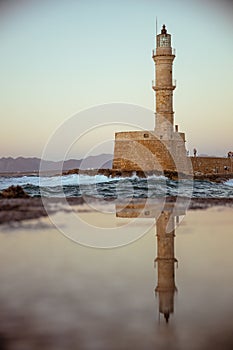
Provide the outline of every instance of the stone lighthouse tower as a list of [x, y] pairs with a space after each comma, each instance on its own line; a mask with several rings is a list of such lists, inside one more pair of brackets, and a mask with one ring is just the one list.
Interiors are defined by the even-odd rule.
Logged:
[[172, 139], [174, 130], [174, 122], [173, 99], [173, 91], [176, 87], [173, 81], [172, 73], [173, 63], [174, 57], [175, 59], [174, 51], [171, 46], [171, 35], [167, 33], [165, 25], [162, 26], [161, 32], [156, 38], [156, 50], [153, 50], [153, 58], [156, 67], [155, 80], [153, 84], [153, 88], [155, 92], [156, 96], [156, 102], [155, 125], [155, 130], [158, 135], [160, 139]]
[[191, 162], [187, 156], [187, 152], [185, 146], [185, 134], [178, 131], [178, 126], [174, 126], [173, 96], [173, 92], [176, 86], [173, 81], [172, 72], [174, 57], [175, 59], [174, 51], [171, 46], [171, 35], [167, 33], [166, 25], [163, 25], [160, 34], [156, 35], [156, 48], [153, 52], [152, 56], [155, 63], [156, 72], [153, 84], [153, 88], [155, 92], [156, 103], [155, 120], [155, 126], [154, 130], [146, 130], [122, 132], [117, 132], [115, 135], [113, 170], [117, 170], [119, 175], [123, 171], [136, 171], [143, 172], [147, 175], [154, 171], [164, 171], [176, 174], [192, 174], [192, 169]]

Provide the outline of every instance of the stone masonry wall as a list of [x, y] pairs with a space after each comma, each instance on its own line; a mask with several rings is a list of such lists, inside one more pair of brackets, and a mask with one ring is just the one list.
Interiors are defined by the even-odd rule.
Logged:
[[233, 173], [233, 160], [232, 158], [212, 157], [189, 157], [191, 158], [194, 174], [194, 175], [203, 174], [222, 174]]
[[[175, 171], [187, 173], [197, 175], [220, 174], [233, 174], [233, 158], [209, 157], [186, 157], [185, 143], [183, 142], [184, 134], [180, 133], [174, 133], [172, 140], [160, 140], [153, 131], [146, 131], [119, 132], [115, 136], [115, 144], [113, 166], [113, 170], [128, 171], [151, 171], [155, 170], [160, 171]], [[190, 168], [190, 172], [186, 170]]]
[[183, 134], [179, 135], [175, 133], [173, 140], [161, 140], [157, 138], [154, 132], [150, 131], [135, 131], [131, 132], [124, 132], [116, 133], [115, 138], [115, 144], [113, 165], [113, 169], [124, 171], [139, 171], [137, 170], [148, 171], [154, 170], [163, 171], [165, 170], [172, 171], [186, 172], [187, 167], [185, 163], [187, 159], [186, 152], [183, 140], [184, 136]]

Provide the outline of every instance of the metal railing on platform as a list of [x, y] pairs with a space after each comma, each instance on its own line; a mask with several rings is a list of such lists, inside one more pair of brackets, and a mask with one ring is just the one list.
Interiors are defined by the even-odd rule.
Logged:
[[[156, 49], [153, 49], [152, 52], [152, 57], [156, 56]], [[172, 55], [174, 55], [175, 57], [176, 53], [176, 49], [174, 48], [172, 48]]]

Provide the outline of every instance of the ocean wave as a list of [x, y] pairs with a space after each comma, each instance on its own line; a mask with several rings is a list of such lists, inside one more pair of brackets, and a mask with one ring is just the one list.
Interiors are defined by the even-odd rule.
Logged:
[[193, 181], [188, 179], [179, 181], [170, 180], [164, 176], [159, 176], [153, 175], [146, 178], [140, 178], [134, 174], [130, 177], [108, 177], [104, 175], [97, 175], [93, 176], [78, 174], [63, 176], [52, 176], [42, 177], [34, 176], [12, 177], [0, 177], [0, 191], [12, 185], [21, 185], [27, 193], [32, 196], [60, 197], [63, 196], [71, 197], [90, 196], [98, 198], [152, 198], [168, 196], [179, 196], [201, 198], [233, 198], [233, 180], [229, 180], [224, 183], [216, 183], [208, 181], [203, 181], [199, 180]]
[[226, 181], [224, 184], [228, 186], [233, 187], [233, 179], [229, 179], [231, 180]]

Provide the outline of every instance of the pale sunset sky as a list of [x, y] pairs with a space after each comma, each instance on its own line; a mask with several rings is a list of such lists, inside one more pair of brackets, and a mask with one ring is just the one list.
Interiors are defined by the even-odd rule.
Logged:
[[[154, 129], [154, 93], [151, 87], [151, 82], [154, 77], [154, 63], [150, 54], [155, 45], [155, 20], [157, 15], [159, 32], [164, 22], [172, 38], [172, 45], [176, 50], [176, 56], [173, 66], [173, 76], [177, 81], [177, 87], [174, 93], [175, 124], [179, 124], [179, 129], [186, 133], [187, 147], [191, 152], [195, 146], [200, 154], [218, 155], [225, 156], [228, 150], [233, 150], [233, 7], [231, 1], [203, 0], [120, 0], [116, 1], [108, 0], [6, 0], [0, 2], [0, 60], [1, 122], [0, 157], [34, 156], [41, 157], [46, 142], [59, 125], [78, 112], [97, 105], [112, 103], [125, 103], [144, 107], [151, 112], [144, 119], [142, 125], [147, 129]], [[72, 157], [81, 158], [88, 152], [88, 142], [84, 142]], [[81, 114], [79, 122], [83, 131], [91, 126]], [[132, 113], [125, 117], [125, 123], [134, 123]], [[49, 158], [60, 159], [59, 149]], [[101, 121], [101, 114], [92, 116], [93, 121]], [[117, 115], [108, 120], [118, 122]], [[108, 146], [104, 151], [112, 153], [112, 148]]]

